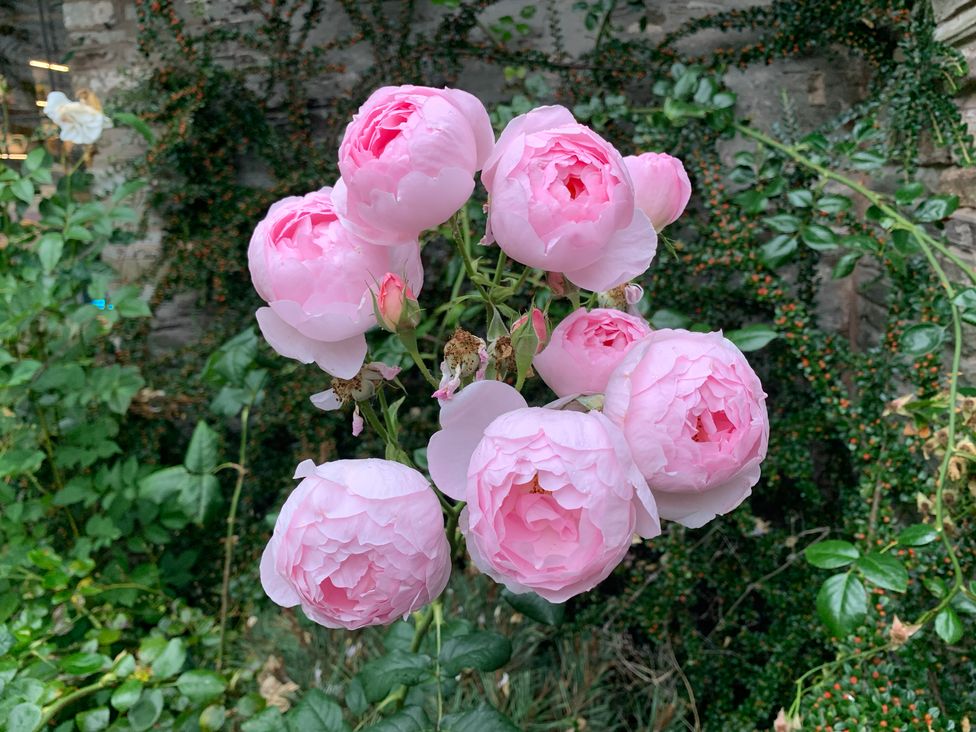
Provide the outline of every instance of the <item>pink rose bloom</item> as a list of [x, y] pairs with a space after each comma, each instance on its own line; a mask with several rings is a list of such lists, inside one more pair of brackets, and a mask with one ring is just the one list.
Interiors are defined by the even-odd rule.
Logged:
[[332, 201], [332, 189], [324, 188], [301, 197], [288, 197], [272, 205], [267, 215], [257, 226], [250, 241], [248, 259], [252, 281], [258, 294], [269, 304], [256, 312], [263, 336], [280, 355], [306, 363], [316, 362], [324, 371], [342, 378], [353, 378], [364, 362], [367, 348], [364, 333], [376, 324], [371, 289], [376, 287], [387, 272], [401, 275], [416, 293], [423, 284], [423, 272], [417, 241], [390, 248], [367, 243], [340, 225]]
[[278, 516], [273, 535], [262, 556], [260, 570], [262, 586], [272, 601], [286, 608], [300, 605], [309, 619], [330, 628], [358, 629], [365, 626], [392, 623], [434, 600], [445, 588], [451, 569], [450, 549], [444, 530], [443, 515], [436, 495], [422, 474], [399, 463], [379, 459], [337, 460], [316, 467], [310, 459], [300, 463], [294, 477], [303, 479], [287, 499]]
[[699, 333], [682, 330], [663, 329], [654, 331], [628, 353], [607, 382], [603, 412], [622, 429], [636, 461], [656, 499], [662, 517], [695, 529], [739, 506], [760, 478], [760, 465], [766, 455], [769, 429], [763, 386], [741, 352], [719, 333]]
[[335, 189], [336, 205], [346, 225], [367, 239], [387, 244], [416, 238], [423, 230], [442, 224], [465, 203], [474, 190], [474, 173], [482, 167], [494, 144], [494, 136], [486, 110], [477, 98], [461, 90], [406, 85], [395, 87], [383, 87], [373, 92], [347, 127], [340, 146], [338, 161], [341, 177]]
[[635, 190], [623, 159], [614, 147], [590, 129], [576, 122], [571, 113], [562, 106], [541, 107], [513, 119], [504, 130], [482, 172], [482, 181], [489, 194], [488, 229], [484, 243], [495, 241], [512, 259], [530, 267], [565, 273], [566, 278], [577, 286], [595, 291], [611, 289], [645, 272], [655, 254], [657, 238], [648, 218], [635, 205]]
[[661, 533], [655, 504], [619, 430], [602, 414], [527, 407], [524, 399], [511, 387], [497, 380], [472, 383], [441, 408], [442, 429], [432, 437], [428, 449], [429, 470], [437, 486], [450, 497], [468, 502], [458, 521], [474, 564], [483, 572], [516, 593], [534, 592], [557, 604], [591, 589], [608, 576], [626, 554], [635, 532], [649, 538]]
[[637, 156], [627, 156], [624, 160], [636, 189], [636, 204], [648, 217], [656, 230], [659, 231], [679, 218], [688, 204], [691, 193], [691, 186], [689, 178], [682, 163], [679, 159], [663, 153], [648, 152]]
[[533, 366], [545, 383], [560, 397], [576, 394], [596, 394], [604, 391], [611, 374], [634, 345], [651, 333], [651, 327], [641, 318], [618, 310], [600, 308], [589, 311], [581, 307], [564, 319], [553, 331], [549, 345], [534, 359]]

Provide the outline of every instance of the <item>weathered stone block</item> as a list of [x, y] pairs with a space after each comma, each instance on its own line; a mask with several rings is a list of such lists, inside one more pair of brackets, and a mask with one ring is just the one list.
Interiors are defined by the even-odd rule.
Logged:
[[114, 6], [111, 0], [66, 0], [63, 4], [62, 9], [64, 25], [68, 32], [81, 29], [102, 27], [115, 24], [115, 15]]
[[976, 208], [976, 168], [949, 168], [942, 172], [939, 182], [939, 192], [947, 194], [959, 196], [960, 205], [964, 207]]

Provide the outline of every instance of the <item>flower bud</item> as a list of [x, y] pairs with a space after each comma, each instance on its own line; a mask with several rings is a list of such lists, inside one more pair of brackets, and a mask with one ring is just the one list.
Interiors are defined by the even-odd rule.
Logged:
[[[529, 314], [521, 315], [513, 324], [511, 330], [511, 342], [517, 351], [524, 340], [534, 338], [536, 342], [533, 355], [540, 352], [546, 347], [549, 337], [545, 314], [538, 308], [533, 307]], [[531, 319], [531, 328], [527, 327]]]
[[377, 322], [385, 329], [394, 333], [401, 331], [415, 329], [420, 322], [420, 308], [416, 297], [408, 284], [399, 276], [393, 273], [386, 273], [380, 283], [378, 291], [375, 295], [374, 306]]
[[629, 156], [623, 159], [633, 181], [636, 192], [636, 205], [650, 220], [655, 230], [659, 231], [679, 218], [687, 205], [691, 192], [691, 184], [683, 165], [679, 159], [663, 153], [648, 152], [638, 156]]

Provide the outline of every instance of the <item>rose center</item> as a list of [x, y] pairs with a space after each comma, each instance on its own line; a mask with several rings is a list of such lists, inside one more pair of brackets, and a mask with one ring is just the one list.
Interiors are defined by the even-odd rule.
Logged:
[[735, 431], [735, 427], [728, 418], [723, 409], [715, 412], [707, 411], [700, 414], [695, 418], [694, 432], [692, 439], [696, 442], [716, 442]]
[[551, 492], [546, 490], [542, 488], [539, 482], [538, 475], [533, 477], [531, 482], [527, 484], [522, 484], [529, 488], [528, 492], [531, 494], [538, 494], [551, 495]]
[[570, 175], [565, 179], [564, 184], [572, 200], [574, 200], [580, 195], [586, 191], [585, 185], [579, 177], [574, 175]]

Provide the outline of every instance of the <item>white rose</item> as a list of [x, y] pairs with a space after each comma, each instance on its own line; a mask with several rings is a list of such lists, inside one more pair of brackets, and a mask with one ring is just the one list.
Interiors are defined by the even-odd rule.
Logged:
[[97, 109], [82, 102], [69, 100], [65, 94], [59, 91], [49, 93], [44, 111], [47, 116], [60, 127], [60, 140], [80, 144], [92, 144], [100, 137], [103, 129], [112, 126], [112, 121]]

